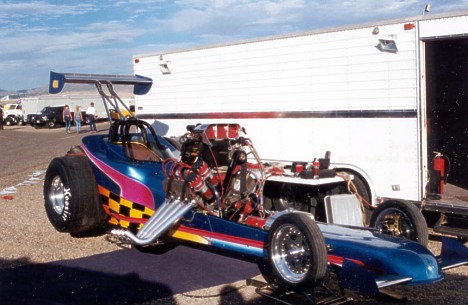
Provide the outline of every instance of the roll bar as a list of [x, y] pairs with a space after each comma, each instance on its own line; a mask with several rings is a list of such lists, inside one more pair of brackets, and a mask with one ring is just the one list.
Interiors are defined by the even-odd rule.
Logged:
[[[152, 80], [153, 79], [138, 75], [114, 75], [92, 74], [61, 73], [50, 71], [49, 93], [54, 94], [60, 93], [66, 83], [87, 84], [94, 84], [102, 98], [109, 120], [112, 121], [108, 107], [109, 103], [119, 114], [121, 119], [125, 119], [120, 109], [119, 103], [130, 113], [132, 113], [114, 90], [113, 88], [113, 84], [120, 85], [134, 85], [133, 93], [136, 95], [144, 95], [152, 88]], [[109, 95], [105, 93], [102, 87], [103, 83], [107, 88]]]

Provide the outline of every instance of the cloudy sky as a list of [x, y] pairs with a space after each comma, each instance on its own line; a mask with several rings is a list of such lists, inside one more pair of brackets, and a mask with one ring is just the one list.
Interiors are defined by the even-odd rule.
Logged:
[[97, 1], [85, 0], [73, 1], [47, 0], [20, 1], [16, 0], [0, 1], [0, 89], [13, 90], [41, 87], [48, 84], [49, 71], [83, 73], [116, 74], [132, 74], [132, 55], [143, 54], [204, 45], [209, 45], [275, 35], [397, 18], [417, 16], [422, 13], [426, 4], [431, 3], [431, 14], [455, 11], [468, 10], [468, 0], [440, 0], [436, 1], [404, 0], [191, 0], [166, 1], [162, 0], [101, 0]]

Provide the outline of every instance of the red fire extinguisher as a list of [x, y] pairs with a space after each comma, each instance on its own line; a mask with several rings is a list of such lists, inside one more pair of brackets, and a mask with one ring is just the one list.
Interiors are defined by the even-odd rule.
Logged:
[[434, 171], [439, 172], [440, 177], [439, 178], [439, 188], [440, 194], [444, 194], [445, 174], [445, 161], [444, 157], [441, 153], [437, 152], [435, 157], [434, 158], [433, 163], [433, 167]]

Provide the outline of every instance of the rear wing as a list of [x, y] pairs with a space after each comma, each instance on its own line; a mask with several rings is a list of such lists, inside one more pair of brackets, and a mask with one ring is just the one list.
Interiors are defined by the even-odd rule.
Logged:
[[110, 75], [88, 74], [64, 73], [59, 73], [50, 71], [49, 93], [54, 94], [61, 92], [65, 84], [66, 83], [89, 84], [101, 84], [130, 85], [134, 85], [134, 94], [139, 95], [144, 95], [151, 89], [152, 83], [152, 79], [138, 75]]
[[[63, 73], [59, 73], [50, 71], [49, 93], [54, 94], [60, 93], [66, 83], [85, 84], [94, 84], [102, 98], [109, 120], [112, 121], [112, 120], [108, 106], [109, 103], [115, 111], [119, 114], [120, 119], [125, 119], [125, 118], [120, 109], [119, 103], [122, 106], [133, 116], [133, 114], [114, 90], [112, 85], [134, 85], [133, 92], [136, 95], [144, 95], [152, 88], [152, 80], [153, 79], [138, 75], [111, 75], [89, 74]], [[102, 85], [106, 85], [109, 95], [104, 92]]]

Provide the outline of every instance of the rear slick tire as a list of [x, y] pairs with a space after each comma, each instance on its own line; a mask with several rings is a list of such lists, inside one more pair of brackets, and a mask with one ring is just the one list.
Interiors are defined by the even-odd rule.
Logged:
[[96, 181], [88, 160], [87, 156], [66, 156], [54, 158], [51, 162], [46, 172], [44, 183], [44, 191], [45, 209], [49, 220], [58, 232], [64, 232], [82, 236], [93, 235], [105, 225], [106, 215], [101, 203]]
[[370, 222], [370, 227], [378, 229], [380, 233], [403, 238], [415, 241], [426, 247], [427, 247], [429, 241], [427, 224], [423, 215], [415, 205], [407, 201], [392, 199], [379, 204], [373, 213]]
[[259, 268], [263, 276], [268, 283], [282, 289], [298, 291], [310, 290], [323, 280], [326, 274], [327, 268], [327, 251], [325, 242], [322, 234], [318, 226], [308, 213], [290, 213], [279, 217], [273, 224], [269, 232], [267, 243], [268, 259], [258, 263]]

